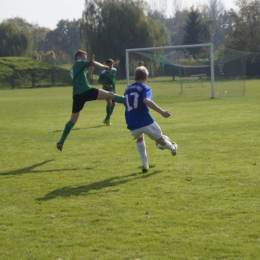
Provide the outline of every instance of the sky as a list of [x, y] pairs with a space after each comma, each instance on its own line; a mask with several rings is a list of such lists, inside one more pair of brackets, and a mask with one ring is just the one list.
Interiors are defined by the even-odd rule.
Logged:
[[[25, 19], [28, 23], [37, 24], [41, 27], [45, 27], [49, 28], [53, 30], [56, 26], [59, 21], [63, 19], [67, 19], [71, 21], [74, 19], [78, 19], [82, 17], [82, 13], [84, 9], [85, 0], [0, 0], [0, 23], [5, 19], [17, 17]], [[208, 3], [208, 0], [181, 0], [183, 4], [181, 7], [190, 7], [193, 5], [195, 6], [199, 4]], [[224, 4], [226, 10], [229, 10], [231, 8], [235, 9], [234, 0], [221, 0]], [[153, 0], [147, 0], [148, 3]], [[170, 3], [169, 6], [170, 9]]]

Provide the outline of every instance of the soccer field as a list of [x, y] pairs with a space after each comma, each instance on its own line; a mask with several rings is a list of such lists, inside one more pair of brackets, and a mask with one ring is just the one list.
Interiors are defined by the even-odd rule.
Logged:
[[[260, 145], [260, 95], [259, 80], [246, 81], [246, 97], [227, 98], [189, 97], [176, 92], [172, 94], [155, 90], [154, 100], [159, 106], [172, 112], [172, 116], [166, 119], [151, 110], [152, 115], [161, 127], [163, 132], [179, 145], [177, 156], [173, 157], [169, 151], [160, 151], [150, 139], [146, 137], [146, 142], [150, 169], [149, 173], [141, 174], [141, 164], [134, 141], [126, 128], [123, 105], [117, 103], [111, 119], [112, 126], [107, 126], [102, 123], [105, 116], [106, 101], [95, 101], [86, 103], [79, 120], [71, 132], [61, 152], [56, 149], [56, 144], [71, 113], [72, 89], [67, 87], [4, 90], [0, 90], [0, 109], [1, 113], [0, 128], [0, 259], [75, 260], [141, 260], [260, 259], [260, 183], [259, 179], [260, 165], [259, 149]], [[126, 85], [123, 82], [118, 82], [117, 93], [122, 94]]]

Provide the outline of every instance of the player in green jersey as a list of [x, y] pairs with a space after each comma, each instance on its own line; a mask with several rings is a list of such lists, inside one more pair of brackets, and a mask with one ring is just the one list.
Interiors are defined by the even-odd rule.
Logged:
[[[113, 66], [114, 62], [111, 58], [106, 61], [106, 65], [110, 68], [107, 70], [103, 70], [100, 74], [99, 79], [99, 83], [103, 85], [103, 90], [104, 90], [115, 93], [115, 78], [117, 70]], [[106, 116], [103, 122], [105, 124], [109, 126], [111, 125], [110, 118], [113, 112], [115, 105], [115, 101], [111, 99], [107, 99], [106, 114]]]
[[[106, 91], [101, 89], [91, 88], [88, 82], [93, 72], [94, 67], [99, 67], [103, 69], [109, 69], [109, 67], [100, 63], [96, 61], [94, 55], [92, 57], [90, 61], [87, 61], [87, 52], [80, 50], [75, 53], [75, 62], [70, 72], [72, 80], [73, 90], [73, 101], [71, 118], [66, 124], [60, 140], [57, 144], [57, 149], [62, 151], [63, 146], [66, 139], [71, 130], [77, 121], [79, 117], [80, 111], [83, 109], [85, 102], [94, 100], [109, 99], [113, 100], [116, 102], [123, 103], [124, 96], [116, 95], [115, 93]], [[88, 73], [86, 71], [87, 68], [89, 68]]]

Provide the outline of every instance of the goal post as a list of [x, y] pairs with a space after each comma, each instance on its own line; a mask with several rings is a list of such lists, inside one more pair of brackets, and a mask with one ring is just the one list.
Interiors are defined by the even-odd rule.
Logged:
[[[144, 60], [144, 64], [147, 68], [151, 77], [162, 75], [171, 75], [173, 79], [177, 75], [180, 80], [181, 92], [183, 92], [182, 84], [184, 79], [188, 80], [192, 74], [186, 74], [188, 70], [192, 70], [193, 74], [205, 74], [209, 78], [211, 98], [215, 98], [214, 81], [214, 58], [213, 43], [208, 43], [206, 44], [180, 45], [176, 46], [170, 46], [154, 47], [146, 48], [126, 49], [126, 77], [127, 85], [131, 84], [130, 83], [130, 78], [133, 74], [134, 69], [138, 66], [139, 61]], [[207, 53], [207, 56], [197, 60], [193, 58], [189, 54], [189, 50], [194, 50], [199, 52], [202, 48], [207, 49], [203, 52]], [[192, 59], [191, 63], [187, 64], [187, 61]], [[197, 72], [200, 68], [202, 72]], [[204, 68], [204, 71], [201, 69]]]

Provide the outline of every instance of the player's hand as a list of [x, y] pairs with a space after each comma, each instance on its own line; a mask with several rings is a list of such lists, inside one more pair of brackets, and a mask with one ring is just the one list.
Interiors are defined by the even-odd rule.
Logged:
[[161, 114], [163, 117], [167, 118], [171, 116], [171, 112], [169, 111], [164, 110]]
[[111, 69], [109, 67], [104, 65], [104, 69], [107, 70]]

